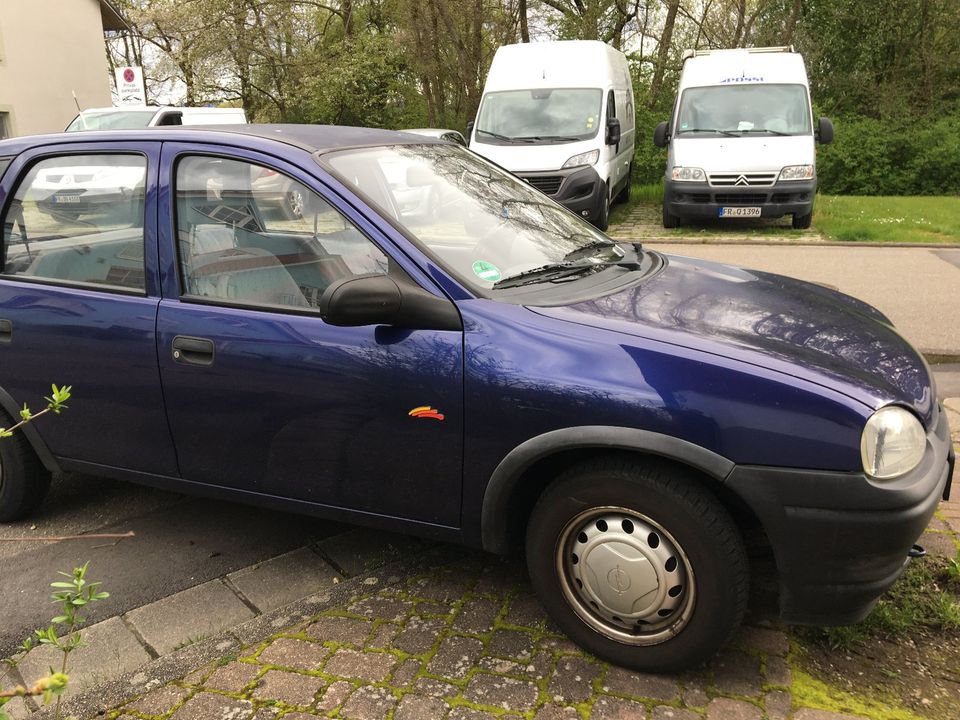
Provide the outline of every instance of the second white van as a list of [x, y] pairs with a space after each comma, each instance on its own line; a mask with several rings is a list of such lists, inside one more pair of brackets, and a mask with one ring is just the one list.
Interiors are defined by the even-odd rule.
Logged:
[[91, 108], [80, 112], [65, 130], [69, 132], [87, 130], [137, 129], [158, 126], [243, 124], [247, 122], [244, 109], [238, 108], [190, 107], [156, 106], [131, 106], [125, 107]]
[[509, 170], [603, 230], [607, 229], [610, 204], [616, 199], [625, 200], [629, 195], [634, 153], [635, 123], [634, 99], [630, 73], [624, 54], [600, 41], [557, 41], [506, 45], [497, 50], [486, 81], [476, 120], [470, 127], [470, 149]]

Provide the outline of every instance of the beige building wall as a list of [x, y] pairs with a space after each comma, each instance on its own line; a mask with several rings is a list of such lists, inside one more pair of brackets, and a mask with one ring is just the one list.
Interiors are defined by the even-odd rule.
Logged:
[[7, 113], [7, 133], [12, 136], [62, 131], [77, 113], [71, 91], [75, 92], [82, 108], [111, 106], [111, 92], [99, 0], [0, 0], [0, 113]]

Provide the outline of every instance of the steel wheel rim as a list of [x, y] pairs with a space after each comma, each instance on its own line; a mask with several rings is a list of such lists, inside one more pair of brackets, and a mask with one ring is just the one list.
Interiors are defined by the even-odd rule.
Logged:
[[301, 192], [296, 190], [293, 190], [288, 193], [288, 206], [291, 213], [296, 217], [302, 217], [304, 202], [303, 196]]
[[696, 598], [696, 585], [694, 573], [686, 554], [674, 537], [655, 521], [635, 511], [620, 507], [607, 506], [589, 509], [577, 515], [566, 524], [556, 546], [556, 569], [564, 596], [577, 616], [592, 629], [609, 638], [629, 645], [655, 645], [675, 637], [691, 620]]

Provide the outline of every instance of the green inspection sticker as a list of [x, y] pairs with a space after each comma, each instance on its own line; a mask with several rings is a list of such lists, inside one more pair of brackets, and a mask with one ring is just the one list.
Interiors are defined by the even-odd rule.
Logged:
[[473, 271], [480, 279], [491, 282], [495, 282], [501, 279], [501, 274], [498, 268], [489, 262], [483, 261], [475, 261], [472, 266]]

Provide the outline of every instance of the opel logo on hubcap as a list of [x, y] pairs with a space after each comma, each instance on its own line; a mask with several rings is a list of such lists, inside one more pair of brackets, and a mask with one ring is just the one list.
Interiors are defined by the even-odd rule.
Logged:
[[629, 575], [618, 566], [608, 571], [607, 578], [608, 583], [613, 590], [619, 594], [623, 593], [629, 589], [631, 585], [631, 581]]

